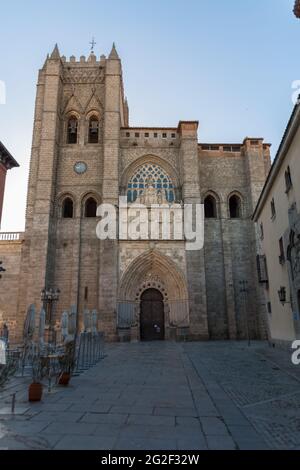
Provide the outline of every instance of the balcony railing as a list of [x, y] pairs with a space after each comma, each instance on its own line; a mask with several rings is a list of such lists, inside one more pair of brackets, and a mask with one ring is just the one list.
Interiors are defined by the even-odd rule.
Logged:
[[0, 241], [18, 241], [22, 239], [23, 237], [23, 232], [0, 232]]

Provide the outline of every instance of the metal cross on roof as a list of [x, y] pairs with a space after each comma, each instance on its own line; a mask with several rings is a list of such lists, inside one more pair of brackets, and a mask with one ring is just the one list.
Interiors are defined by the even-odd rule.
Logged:
[[97, 43], [95, 41], [94, 37], [93, 37], [91, 42], [89, 43], [91, 46], [91, 52], [94, 53], [94, 48]]

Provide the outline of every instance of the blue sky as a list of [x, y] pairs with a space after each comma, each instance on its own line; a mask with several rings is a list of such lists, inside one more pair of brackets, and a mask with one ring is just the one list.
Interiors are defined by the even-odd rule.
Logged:
[[109, 0], [54, 0], [42, 2], [35, 0], [14, 0], [14, 2], [1, 2], [0, 80], [6, 82], [7, 96], [6, 105], [0, 105], [0, 138], [22, 166], [10, 172], [7, 181], [2, 227], [3, 231], [23, 230], [25, 209], [37, 72], [57, 41], [63, 55], [88, 55], [90, 38], [95, 37], [97, 55], [108, 54], [114, 40], [122, 60], [126, 94], [129, 100], [131, 125], [156, 126], [176, 126], [179, 120], [199, 120], [199, 142], [241, 142], [246, 136], [261, 137], [273, 144], [272, 153], [274, 157], [292, 109], [292, 82], [300, 79], [299, 45], [300, 41], [300, 21], [295, 18], [292, 12], [294, 0]]

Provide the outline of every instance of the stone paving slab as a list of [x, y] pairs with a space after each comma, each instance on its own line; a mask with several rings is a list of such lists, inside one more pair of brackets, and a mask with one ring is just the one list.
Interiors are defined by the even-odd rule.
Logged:
[[110, 413], [108, 414], [90, 413], [86, 413], [81, 417], [80, 422], [90, 423], [105, 424], [111, 424], [120, 425], [125, 424], [128, 419], [129, 414], [114, 414]]
[[[107, 356], [101, 363], [78, 377], [73, 378], [69, 387], [54, 387], [50, 394], [45, 388], [42, 404], [29, 404], [27, 400], [28, 379], [13, 379], [7, 389], [0, 392], [0, 402], [4, 404], [0, 410], [0, 448], [15, 449], [41, 449], [170, 450], [295, 449], [300, 447], [300, 369], [291, 365], [288, 354], [270, 348], [264, 343], [253, 343], [249, 349], [244, 342], [177, 343], [161, 342], [157, 343], [117, 344], [106, 345]], [[15, 389], [17, 393], [16, 415], [12, 417], [10, 410], [11, 395]]]
[[80, 436], [69, 435], [63, 437], [54, 447], [55, 450], [113, 450], [115, 446], [116, 442], [116, 438], [114, 437], [84, 436], [86, 435]]
[[112, 406], [110, 410], [111, 415], [112, 414], [123, 414], [130, 415], [128, 414], [145, 415], [152, 415], [153, 413], [154, 407], [150, 406]]
[[183, 417], [196, 417], [199, 415], [198, 414], [195, 408], [191, 408], [171, 407], [157, 407], [155, 408], [154, 409], [154, 415], [166, 416]]
[[149, 438], [145, 439], [141, 438], [135, 438], [125, 437], [117, 440], [114, 450], [142, 450], [146, 449], [149, 451], [155, 450], [158, 451], [164, 451], [177, 449], [177, 441], [174, 439], [155, 439]]

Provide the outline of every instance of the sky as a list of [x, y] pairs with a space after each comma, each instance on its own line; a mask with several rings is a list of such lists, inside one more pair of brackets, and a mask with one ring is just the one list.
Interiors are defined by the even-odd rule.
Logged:
[[43, 2], [36, 0], [1, 0], [0, 82], [6, 86], [6, 104], [0, 104], [0, 139], [20, 164], [20, 168], [8, 172], [1, 231], [24, 231], [27, 185], [30, 157], [37, 73], [57, 41], [62, 55], [89, 56], [90, 42], [94, 36], [96, 42], [95, 53], [108, 55], [114, 41], [122, 61], [125, 87], [130, 107], [130, 126], [177, 126], [178, 120], [199, 120], [199, 142], [240, 143], [246, 137], [264, 137], [266, 142], [272, 143], [272, 158], [274, 158], [292, 110], [293, 81], [300, 80], [300, 21], [293, 16], [294, 0], [94, 0], [47, 0]]

